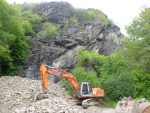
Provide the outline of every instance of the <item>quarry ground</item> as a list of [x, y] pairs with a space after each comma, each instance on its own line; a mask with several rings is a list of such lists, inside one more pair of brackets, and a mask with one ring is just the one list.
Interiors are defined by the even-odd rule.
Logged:
[[92, 106], [86, 109], [83, 109], [81, 106], [77, 105], [75, 99], [66, 93], [64, 89], [54, 83], [50, 82], [49, 83], [49, 90], [47, 96], [47, 98], [36, 100], [38, 94], [42, 93], [41, 86], [41, 82], [38, 80], [33, 80], [26, 78], [22, 78], [17, 76], [13, 77], [12, 77], [5, 76], [0, 78], [0, 113], [115, 113], [115, 110], [111, 108], [105, 108], [96, 106]]

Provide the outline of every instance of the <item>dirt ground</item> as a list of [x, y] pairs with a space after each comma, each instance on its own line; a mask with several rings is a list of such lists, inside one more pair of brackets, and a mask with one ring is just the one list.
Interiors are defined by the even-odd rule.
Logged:
[[65, 92], [65, 90], [59, 86], [51, 82], [49, 82], [49, 90], [47, 96], [47, 98], [43, 99], [36, 100], [38, 94], [42, 92], [41, 89], [41, 82], [38, 80], [30, 80], [32, 79], [17, 77], [19, 76], [11, 77], [6, 76], [0, 78], [0, 113], [115, 113], [115, 110], [110, 108], [101, 108], [96, 106], [92, 106], [87, 109], [83, 109], [81, 106], [77, 105], [76, 104], [75, 100]]

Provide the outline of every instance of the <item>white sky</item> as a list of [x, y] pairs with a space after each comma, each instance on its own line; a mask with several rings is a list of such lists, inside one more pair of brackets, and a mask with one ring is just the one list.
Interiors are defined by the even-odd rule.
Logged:
[[16, 2], [17, 3], [21, 3], [25, 2], [30, 3], [38, 2], [53, 1], [65, 1], [70, 3], [76, 8], [92, 8], [99, 9], [105, 13], [108, 17], [109, 18], [116, 24], [120, 27], [122, 32], [125, 33], [125, 31], [124, 27], [129, 24], [132, 20], [134, 18], [139, 14], [142, 9], [142, 8], [146, 7], [150, 7], [150, 0], [34, 0], [36, 1], [30, 0], [6, 0], [7, 2], [12, 3]]

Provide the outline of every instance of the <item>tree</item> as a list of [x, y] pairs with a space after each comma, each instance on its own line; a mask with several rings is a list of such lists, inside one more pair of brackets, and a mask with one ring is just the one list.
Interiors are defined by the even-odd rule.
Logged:
[[140, 13], [139, 17], [135, 18], [131, 24], [127, 27], [127, 31], [129, 36], [125, 39], [124, 38], [123, 42], [125, 45], [126, 49], [124, 53], [124, 56], [127, 62], [128, 62], [129, 70], [130, 68], [132, 78], [134, 82], [134, 97], [144, 97], [150, 99], [149, 95], [150, 91], [146, 88], [150, 86], [150, 8], [146, 8]]
[[135, 18], [131, 24], [127, 27], [127, 31], [129, 35], [129, 37], [122, 42], [124, 43], [126, 47], [125, 56], [127, 60], [129, 63], [130, 67], [138, 67], [143, 69], [149, 72], [150, 72], [150, 29], [150, 8], [145, 8], [140, 14], [138, 18]]
[[26, 19], [26, 25], [28, 21], [28, 27], [30, 22], [31, 25], [29, 25], [33, 27], [31, 27], [32, 29], [33, 30], [29, 32], [33, 33], [31, 32], [38, 33], [40, 30], [40, 23], [42, 19], [40, 16], [34, 13], [32, 13], [34, 12], [30, 9], [27, 10], [22, 12], [22, 16], [25, 21]]
[[13, 72], [17, 70], [17, 68], [21, 63], [22, 65], [23, 60], [26, 58], [28, 47], [27, 41], [25, 36], [24, 35], [24, 29], [22, 25], [21, 12], [17, 7], [12, 6], [8, 4], [3, 0], [0, 0], [0, 36], [0, 64], [0, 76], [5, 73], [5, 74], [9, 74], [9, 72]]

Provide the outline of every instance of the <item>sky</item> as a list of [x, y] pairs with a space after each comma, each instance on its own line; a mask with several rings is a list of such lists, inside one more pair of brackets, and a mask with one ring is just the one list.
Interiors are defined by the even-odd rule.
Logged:
[[18, 3], [22, 3], [26, 2], [28, 3], [32, 3], [49, 1], [65, 1], [70, 3], [76, 8], [92, 8], [99, 9], [107, 15], [109, 19], [110, 19], [117, 25], [121, 28], [121, 32], [125, 34], [126, 34], [125, 27], [126, 26], [130, 24], [134, 18], [138, 16], [138, 15], [144, 7], [150, 7], [150, 0], [34, 0], [5, 0], [9, 3], [14, 3], [14, 2]]

